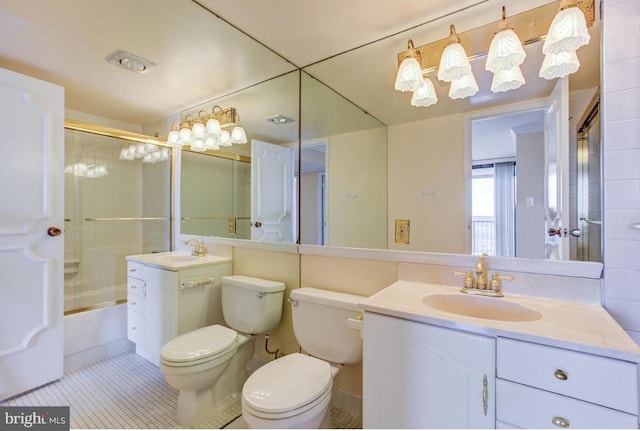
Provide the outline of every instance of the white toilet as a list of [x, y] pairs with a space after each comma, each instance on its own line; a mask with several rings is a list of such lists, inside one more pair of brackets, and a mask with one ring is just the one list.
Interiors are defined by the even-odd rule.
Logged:
[[232, 329], [219, 325], [213, 325], [197, 329], [179, 336], [164, 345], [160, 355], [160, 369], [169, 385], [180, 391], [178, 401], [176, 420], [184, 426], [193, 428], [213, 417], [236, 400], [247, 377], [246, 365], [254, 355], [255, 344], [252, 335], [267, 333], [275, 328], [280, 322], [285, 283], [237, 275], [222, 277], [222, 307], [225, 321]]
[[366, 298], [359, 296], [311, 288], [301, 288], [291, 291], [294, 334], [301, 347], [312, 356], [296, 353], [285, 356], [269, 363], [255, 371], [245, 382], [242, 392], [242, 415], [249, 428], [271, 429], [276, 428], [331, 428], [330, 409], [333, 381], [339, 370], [337, 364], [354, 364], [362, 361], [362, 341], [360, 335], [359, 304]]

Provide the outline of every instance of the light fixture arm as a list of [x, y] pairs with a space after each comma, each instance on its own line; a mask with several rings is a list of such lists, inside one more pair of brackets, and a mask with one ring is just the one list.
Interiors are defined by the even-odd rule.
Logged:
[[455, 28], [455, 27], [452, 23], [450, 26], [450, 34], [447, 40], [448, 40], [447, 46], [448, 45], [454, 44], [456, 43], [460, 43], [460, 39], [457, 34]]

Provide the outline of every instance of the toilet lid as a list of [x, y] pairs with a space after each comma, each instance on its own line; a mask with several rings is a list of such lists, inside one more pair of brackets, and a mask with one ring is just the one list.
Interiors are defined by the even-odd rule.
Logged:
[[177, 337], [165, 344], [161, 350], [161, 358], [166, 361], [175, 362], [190, 362], [221, 355], [236, 345], [237, 333], [233, 330], [220, 325], [212, 325], [206, 327], [200, 328]]
[[251, 408], [257, 411], [268, 413], [276, 413], [290, 411], [310, 403], [319, 397], [331, 387], [332, 375], [329, 363], [315, 358], [297, 353], [293, 353], [271, 362], [256, 370], [246, 381], [243, 388], [243, 401]]

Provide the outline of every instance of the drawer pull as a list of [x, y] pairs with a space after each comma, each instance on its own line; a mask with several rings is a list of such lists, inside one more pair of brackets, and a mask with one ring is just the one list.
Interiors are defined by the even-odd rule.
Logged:
[[568, 420], [564, 418], [560, 417], [554, 417], [551, 421], [551, 423], [557, 427], [563, 428], [567, 428], [570, 427], [570, 424]]
[[136, 272], [136, 270], [137, 269], [133, 268], [128, 271], [130, 272]]
[[136, 302], [131, 302], [131, 306], [135, 306], [136, 304]]
[[564, 371], [560, 369], [558, 369], [554, 372], [554, 376], [558, 379], [564, 381], [568, 380], [568, 374]]
[[488, 383], [487, 376], [485, 373], [483, 380], [483, 387], [482, 394], [483, 406], [484, 416], [487, 416], [488, 410]]

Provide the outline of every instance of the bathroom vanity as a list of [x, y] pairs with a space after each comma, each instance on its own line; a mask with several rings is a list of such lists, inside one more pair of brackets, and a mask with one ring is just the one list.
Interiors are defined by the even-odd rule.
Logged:
[[168, 252], [127, 257], [128, 302], [127, 319], [127, 336], [136, 346], [136, 353], [156, 365], [159, 364], [160, 350], [165, 343], [179, 335], [208, 325], [223, 324], [221, 306], [221, 281], [223, 276], [231, 274], [231, 259], [208, 255], [197, 257], [185, 252]]
[[364, 364], [363, 427], [371, 428], [637, 428], [639, 407], [638, 384], [638, 368], [640, 349], [600, 305], [584, 304], [530, 296], [508, 295], [503, 298], [489, 298], [462, 294], [458, 288], [448, 286], [400, 280], [367, 299], [362, 305], [365, 311], [363, 328]]

